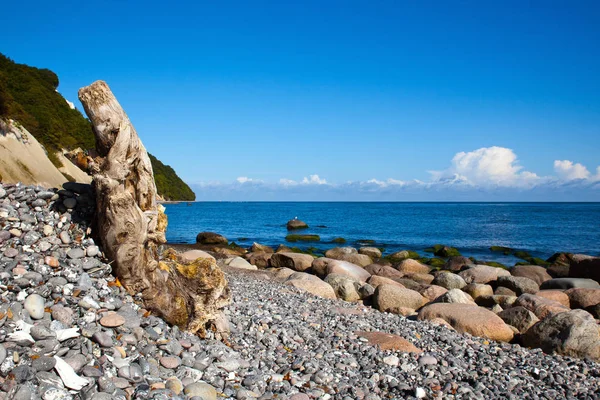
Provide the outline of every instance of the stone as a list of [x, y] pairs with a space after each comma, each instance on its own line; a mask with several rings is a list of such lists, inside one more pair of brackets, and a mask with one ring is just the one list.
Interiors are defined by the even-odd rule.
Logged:
[[344, 275], [333, 273], [325, 277], [325, 282], [329, 284], [334, 290], [338, 298], [350, 302], [354, 302], [359, 301], [361, 297], [358, 291], [360, 287], [360, 283]]
[[587, 312], [583, 310], [573, 310], [552, 315], [532, 326], [523, 336], [523, 343], [529, 347], [538, 347], [547, 353], [554, 353], [566, 356], [584, 358], [588, 358], [595, 361], [600, 361], [600, 331], [593, 317]]
[[479, 306], [488, 307], [492, 307], [497, 305], [504, 309], [511, 307], [516, 301], [518, 297], [511, 295], [493, 295], [491, 296], [482, 296], [478, 297], [475, 301]]
[[447, 289], [440, 286], [434, 285], [429, 285], [418, 290], [420, 294], [426, 298], [427, 300], [432, 301], [438, 298], [448, 292], [448, 290]]
[[112, 338], [109, 334], [105, 332], [99, 331], [100, 332], [95, 332], [92, 336], [92, 340], [100, 345], [100, 346], [105, 347], [112, 347], [113, 343], [113, 339]]
[[423, 355], [425, 356], [421, 356], [418, 360], [418, 362], [420, 366], [431, 365], [436, 365], [438, 364], [438, 360], [435, 357], [431, 356]]
[[399, 365], [399, 363], [400, 359], [397, 356], [393, 355], [389, 355], [391, 356], [384, 357], [382, 361], [386, 364], [394, 367]]
[[401, 261], [398, 265], [395, 266], [396, 270], [405, 274], [427, 274], [431, 271], [431, 267], [421, 263], [416, 260], [412, 259], [406, 259]]
[[462, 256], [454, 256], [449, 258], [443, 268], [444, 270], [453, 271], [459, 271], [468, 266], [473, 265], [473, 261], [466, 257]]
[[98, 246], [94, 245], [87, 247], [85, 252], [87, 257], [96, 257], [100, 252], [100, 250]]
[[37, 341], [38, 340], [42, 340], [47, 339], [56, 338], [57, 336], [56, 332], [42, 325], [36, 325], [32, 327], [30, 331], [30, 335]]
[[268, 267], [270, 264], [270, 260], [273, 254], [274, 253], [260, 252], [253, 252], [243, 255], [249, 263], [263, 269]]
[[293, 220], [288, 221], [286, 225], [287, 229], [288, 230], [307, 229], [309, 226], [304, 222], [300, 220], [296, 219], [291, 219]]
[[[243, 269], [250, 270], [255, 270], [259, 269], [256, 266], [251, 264], [243, 258], [241, 257], [235, 257], [229, 261], [228, 260], [227, 265], [233, 268]], [[311, 262], [312, 264], [312, 259]]]
[[40, 357], [32, 360], [32, 365], [31, 363], [32, 368], [39, 372], [40, 371], [49, 371], [53, 369], [56, 363], [56, 361], [53, 357], [41, 356]]
[[159, 360], [160, 364], [165, 368], [170, 369], [174, 369], [180, 366], [181, 364], [181, 358], [180, 358], [176, 356], [172, 356], [168, 357], [161, 357]]
[[8, 247], [3, 253], [5, 257], [9, 258], [13, 258], [20, 254], [19, 253], [19, 252], [16, 248]]
[[217, 392], [214, 387], [207, 383], [203, 382], [195, 382], [188, 385], [184, 388], [184, 394], [189, 397], [193, 397], [196, 396], [204, 400], [217, 400]]
[[416, 310], [423, 306], [427, 300], [418, 292], [409, 289], [403, 288], [393, 285], [385, 285], [385, 284], [377, 287], [373, 296], [373, 304], [378, 310], [384, 312], [399, 313], [399, 308], [406, 308]]
[[279, 268], [289, 268], [301, 272], [308, 270], [312, 265], [314, 258], [312, 255], [289, 252], [285, 252], [281, 253], [277, 253], [272, 255], [270, 259], [270, 263], [272, 267]]
[[56, 268], [60, 265], [58, 260], [54, 257], [50, 256], [46, 256], [44, 259], [45, 263], [46, 264], [51, 267]]
[[463, 278], [456, 274], [449, 272], [444, 271], [436, 275], [434, 279], [431, 283], [434, 285], [440, 286], [449, 290], [452, 289], [461, 289], [467, 285]]
[[370, 285], [376, 288], [382, 284], [395, 285], [399, 287], [404, 287], [403, 285], [389, 278], [384, 277], [375, 275], [372, 275], [367, 281]]
[[365, 282], [369, 279], [371, 275], [366, 270], [359, 266], [346, 261], [333, 260], [327, 264], [326, 275], [335, 274], [344, 275], [354, 280], [361, 282]]
[[523, 294], [517, 298], [513, 305], [514, 306], [521, 306], [531, 311], [541, 320], [542, 320], [551, 315], [569, 311], [569, 308], [558, 302], [542, 297], [530, 294]]
[[565, 293], [569, 298], [571, 308], [576, 308], [585, 309], [589, 307], [594, 306], [600, 303], [600, 289], [582, 288], [574, 288], [565, 291]]
[[31, 294], [26, 298], [24, 303], [24, 307], [28, 312], [32, 319], [41, 319], [44, 317], [45, 299], [41, 296], [37, 294]]
[[344, 261], [364, 267], [373, 263], [373, 260], [368, 256], [364, 254], [358, 254], [358, 252], [355, 248], [351, 247], [336, 247], [326, 251], [325, 256], [327, 258]]
[[180, 261], [183, 263], [190, 263], [195, 261], [198, 259], [209, 259], [216, 264], [216, 260], [213, 256], [206, 252], [201, 250], [193, 249], [194, 250], [189, 250], [184, 252], [179, 255]]
[[102, 326], [112, 328], [118, 327], [124, 324], [125, 322], [125, 318], [119, 314], [115, 312], [108, 312], [101, 318], [99, 322]]
[[200, 244], [211, 245], [227, 245], [229, 241], [225, 237], [219, 234], [212, 232], [200, 232], [196, 238], [196, 242]]
[[375, 275], [391, 279], [400, 278], [404, 277], [405, 274], [401, 272], [390, 266], [373, 263], [363, 268], [372, 275]]
[[67, 256], [72, 259], [79, 259], [85, 257], [85, 252], [83, 249], [79, 248], [72, 248], [67, 252]]
[[462, 333], [468, 333], [474, 336], [482, 337], [503, 342], [508, 342], [513, 339], [514, 334], [511, 328], [499, 317], [491, 311], [475, 305], [461, 304], [436, 303], [427, 305], [420, 310], [417, 318], [420, 320], [431, 320], [435, 318], [441, 318], [450, 324], [453, 328]]
[[531, 279], [526, 277], [510, 276], [501, 276], [497, 278], [496, 284], [501, 287], [506, 287], [514, 291], [517, 296], [525, 293], [534, 294], [539, 291], [539, 285], [535, 281]]
[[498, 286], [494, 291], [494, 295], [512, 296], [516, 297], [517, 295], [518, 294], [514, 291], [506, 287], [502, 286]]
[[510, 276], [510, 272], [506, 270], [500, 268], [484, 265], [475, 265], [464, 270], [458, 273], [464, 279], [467, 284], [472, 283], [480, 283], [485, 284], [497, 280], [499, 276]]
[[471, 296], [475, 301], [478, 297], [485, 296], [491, 296], [495, 293], [493, 289], [490, 285], [484, 284], [474, 283], [470, 283], [462, 289]]
[[550, 275], [544, 267], [532, 265], [523, 265], [511, 268], [510, 272], [512, 276], [519, 277], [525, 277], [530, 279], [536, 282], [538, 286], [544, 282], [553, 278]]
[[584, 255], [573, 255], [569, 271], [569, 277], [576, 278], [584, 278], [591, 279], [597, 282], [600, 282], [600, 257], [595, 257]]
[[574, 278], [571, 277], [567, 278], [556, 278], [543, 282], [539, 289], [545, 290], [548, 289], [561, 289], [584, 288], [600, 289], [600, 284], [596, 281], [591, 279], [581, 278]]
[[68, 231], [61, 231], [59, 235], [59, 237], [63, 244], [67, 244], [71, 243], [71, 239], [70, 235]]
[[562, 290], [556, 290], [551, 289], [547, 290], [540, 290], [535, 296], [541, 297], [558, 302], [568, 308], [571, 308], [569, 296]]
[[400, 336], [384, 332], [375, 331], [371, 332], [357, 331], [355, 335], [367, 339], [368, 343], [372, 345], [377, 346], [383, 351], [391, 350], [412, 353], [422, 353], [422, 350], [416, 347], [409, 341]]
[[377, 259], [381, 258], [382, 255], [381, 250], [375, 247], [362, 247], [358, 249], [359, 254], [365, 255], [371, 258], [372, 259]]
[[[292, 286], [310, 293], [320, 297], [332, 299], [336, 299], [336, 295], [334, 289], [327, 283], [323, 281], [316, 276], [305, 273], [295, 273], [286, 280], [284, 284], [290, 286]], [[307, 276], [303, 277], [299, 276], [298, 274], [302, 274]]]
[[520, 306], [515, 306], [502, 311], [496, 314], [501, 318], [509, 325], [514, 327], [522, 334], [526, 332], [529, 328], [539, 321], [538, 317], [533, 313], [529, 310], [525, 308]]
[[165, 386], [166, 388], [171, 390], [172, 391], [177, 395], [179, 395], [183, 390], [183, 385], [181, 381], [176, 377], [171, 377], [166, 380]]
[[475, 305], [476, 304], [472, 297], [468, 294], [459, 289], [451, 289], [434, 300], [436, 301], [434, 302], [443, 303], [469, 304]]
[[274, 249], [271, 247], [254, 242], [251, 247], [250, 250], [251, 252], [260, 253], [260, 252], [265, 253], [274, 253]]
[[77, 204], [77, 200], [75, 198], [71, 197], [72, 198], [67, 198], [63, 200], [63, 204], [67, 209], [71, 209], [75, 208]]

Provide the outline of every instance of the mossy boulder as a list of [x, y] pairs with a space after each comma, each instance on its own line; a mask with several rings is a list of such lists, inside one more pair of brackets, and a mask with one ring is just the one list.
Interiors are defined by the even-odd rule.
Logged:
[[513, 249], [508, 247], [502, 246], [491, 246], [490, 249], [493, 252], [500, 252], [506, 255], [512, 254], [514, 251]]
[[300, 241], [307, 242], [316, 242], [320, 241], [320, 237], [319, 235], [309, 234], [304, 235], [298, 234], [291, 234], [286, 236], [286, 241], [291, 242], [296, 242]]
[[200, 232], [197, 236], [196, 241], [197, 243], [209, 245], [227, 245], [229, 241], [225, 237], [219, 234], [212, 232]]
[[531, 258], [531, 256], [528, 252], [519, 250], [520, 251], [515, 251], [514, 254], [515, 257], [527, 260], [529, 258]]
[[342, 244], [346, 243], [346, 239], [345, 239], [341, 237], [337, 237], [332, 240], [332, 243]]
[[460, 252], [455, 248], [447, 246], [443, 246], [434, 252], [434, 256], [435, 255], [439, 257], [448, 257], [461, 256]]
[[290, 230], [306, 229], [309, 227], [306, 223], [302, 221], [297, 219], [294, 219], [287, 222], [287, 229]]
[[508, 270], [508, 267], [501, 263], [492, 261], [488, 261], [483, 263], [485, 265], [491, 266]]
[[421, 259], [422, 262], [424, 262], [428, 265], [432, 266], [434, 268], [444, 268], [446, 261], [440, 258], [432, 258], [428, 259]]

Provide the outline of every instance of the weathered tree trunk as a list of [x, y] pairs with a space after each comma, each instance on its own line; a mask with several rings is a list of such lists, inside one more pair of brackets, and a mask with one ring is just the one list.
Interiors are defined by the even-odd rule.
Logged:
[[192, 332], [203, 335], [208, 324], [223, 317], [220, 310], [230, 302], [230, 293], [222, 271], [211, 260], [199, 259], [191, 263], [179, 263], [175, 252], [168, 252], [166, 258], [160, 262], [158, 246], [166, 242], [165, 235], [167, 220], [162, 206], [157, 204], [156, 197], [157, 193], [151, 164], [148, 155], [128, 117], [105, 82], [99, 81], [79, 90], [79, 98], [93, 126], [101, 162], [92, 166], [93, 178], [97, 200], [98, 233], [106, 255], [112, 261], [113, 269], [122, 284], [131, 295], [140, 293], [147, 308], [170, 323]]

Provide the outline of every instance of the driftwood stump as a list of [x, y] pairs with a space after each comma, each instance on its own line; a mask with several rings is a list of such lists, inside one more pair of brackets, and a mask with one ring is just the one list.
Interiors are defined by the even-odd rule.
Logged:
[[113, 269], [125, 289], [132, 295], [141, 294], [145, 307], [171, 324], [203, 336], [211, 323], [219, 332], [224, 324], [221, 309], [230, 302], [230, 293], [223, 273], [212, 260], [200, 259], [190, 263], [182, 263], [174, 251], [166, 251], [162, 261], [159, 256], [159, 246], [166, 242], [165, 235], [167, 220], [163, 207], [156, 200], [157, 193], [151, 163], [147, 153], [131, 122], [106, 83], [101, 80], [79, 90], [79, 98], [93, 126], [100, 161], [91, 166], [97, 202], [98, 233], [106, 255], [112, 261]]

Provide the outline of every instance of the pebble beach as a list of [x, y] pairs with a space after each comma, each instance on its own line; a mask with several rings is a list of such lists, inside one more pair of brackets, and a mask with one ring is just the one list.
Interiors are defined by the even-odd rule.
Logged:
[[589, 360], [545, 354], [541, 349], [532, 349], [457, 332], [445, 325], [377, 310], [359, 303], [318, 297], [284, 283], [276, 269], [251, 271], [223, 265], [234, 298], [226, 310], [231, 332], [226, 342], [190, 335], [148, 313], [139, 298], [129, 295], [116, 279], [91, 234], [94, 201], [88, 186], [72, 184], [59, 191], [19, 185], [0, 186], [0, 399], [260, 399], [496, 399], [600, 399], [600, 364]]

